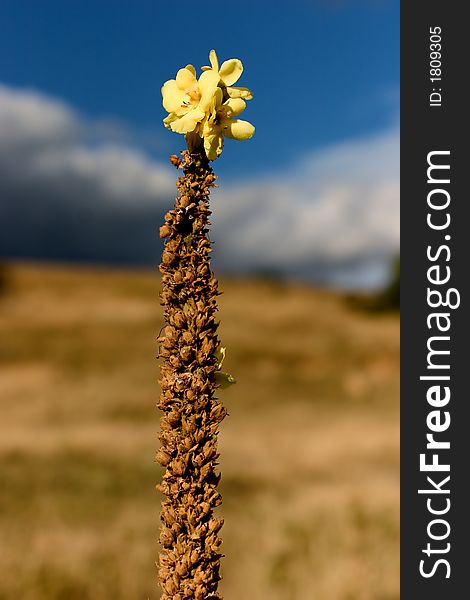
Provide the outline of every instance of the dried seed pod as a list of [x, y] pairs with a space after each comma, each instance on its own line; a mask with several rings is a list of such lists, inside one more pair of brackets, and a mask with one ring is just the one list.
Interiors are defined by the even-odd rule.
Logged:
[[177, 330], [173, 327], [169, 325], [167, 325], [164, 329], [164, 333], [165, 337], [169, 340], [175, 341], [177, 339], [178, 335], [178, 334]]
[[163, 466], [167, 466], [171, 459], [171, 456], [166, 452], [162, 449], [160, 449], [157, 454], [156, 457], [156, 461], [160, 463]]
[[178, 270], [179, 271], [175, 271], [173, 278], [174, 282], [178, 284], [180, 284], [183, 282], [184, 278], [184, 276], [182, 272]]
[[174, 596], [178, 589], [178, 587], [175, 583], [172, 577], [169, 578], [167, 578], [164, 584], [164, 590], [171, 596], [169, 597], [174, 597]]
[[212, 518], [209, 522], [209, 532], [212, 533], [216, 533], [220, 530], [223, 525], [224, 521], [221, 519]]
[[177, 168], [179, 168], [180, 167], [182, 162], [180, 158], [176, 155], [171, 155], [170, 158], [170, 162]]
[[203, 342], [201, 348], [202, 352], [208, 356], [212, 354], [215, 350], [214, 343], [212, 340], [207, 337], [206, 337]]
[[189, 419], [186, 423], [185, 430], [190, 434], [194, 433], [197, 429], [196, 423], [193, 421], [189, 421]]
[[201, 454], [197, 454], [193, 457], [192, 461], [193, 465], [200, 468], [204, 463], [204, 456]]
[[178, 249], [179, 245], [178, 240], [173, 237], [173, 238], [167, 241], [165, 248], [166, 251], [171, 253], [175, 255], [178, 251]]
[[180, 349], [180, 356], [183, 361], [187, 362], [191, 359], [193, 352], [191, 347], [189, 346], [185, 346]]
[[167, 416], [167, 420], [168, 422], [171, 426], [173, 428], [177, 427], [180, 423], [181, 421], [181, 416], [179, 412], [175, 410], [172, 410]]
[[160, 297], [162, 305], [169, 305], [173, 297], [173, 293], [170, 289], [165, 289], [160, 292]]
[[190, 345], [194, 342], [194, 335], [189, 331], [184, 331], [182, 334], [182, 339], [185, 344]]
[[160, 238], [165, 238], [169, 236], [171, 232], [171, 230], [169, 226], [167, 225], [162, 225], [164, 226], [160, 227], [159, 232]]
[[184, 561], [182, 562], [176, 566], [176, 570], [178, 574], [182, 577], [184, 577], [187, 575], [188, 571], [188, 566], [186, 562]]
[[176, 310], [169, 318], [170, 323], [179, 329], [180, 329], [184, 326], [186, 322], [186, 318], [183, 312]]
[[172, 353], [169, 357], [169, 361], [172, 366], [176, 369], [180, 368], [182, 366], [182, 362], [179, 356], [177, 356], [173, 354]]
[[163, 526], [160, 531], [159, 542], [164, 546], [169, 546], [173, 543], [174, 537], [173, 533], [170, 528], [169, 530], [167, 527]]
[[172, 469], [174, 474], [182, 476], [185, 473], [186, 469], [186, 461], [181, 459], [178, 459], [172, 462]]
[[180, 392], [184, 390], [185, 388], [185, 384], [184, 380], [180, 379], [178, 379], [174, 382], [174, 386], [175, 390]]
[[204, 587], [200, 586], [196, 588], [194, 596], [195, 600], [205, 600], [207, 596], [206, 595], [206, 591]]
[[163, 520], [168, 524], [173, 525], [176, 521], [176, 516], [174, 510], [172, 506], [167, 504], [168, 505], [164, 505], [162, 513], [162, 520]]
[[172, 264], [175, 260], [176, 256], [175, 254], [169, 251], [164, 251], [163, 255], [162, 256], [163, 265], [168, 266]]
[[189, 452], [190, 449], [194, 447], [194, 440], [192, 440], [192, 438], [188, 436], [189, 437], [186, 437], [183, 443], [183, 446], [185, 450]]

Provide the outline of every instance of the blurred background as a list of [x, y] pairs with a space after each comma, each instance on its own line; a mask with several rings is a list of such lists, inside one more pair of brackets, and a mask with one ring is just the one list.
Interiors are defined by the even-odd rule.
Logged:
[[160, 86], [185, 64], [207, 65], [209, 49], [216, 48], [220, 60], [239, 56], [246, 69], [239, 83], [255, 92], [243, 116], [257, 127], [254, 139], [241, 143], [230, 140], [214, 166], [220, 183], [212, 198], [213, 267], [220, 279], [220, 334], [227, 351], [226, 366], [238, 382], [221, 396], [230, 411], [220, 435], [224, 528], [223, 595], [229, 600], [390, 600], [399, 598], [399, 409], [398, 405], [399, 201], [399, 0], [335, 0], [212, 5], [182, 2], [165, 4], [144, 0], [59, 1], [5, 0], [0, 2], [0, 472], [0, 600], [157, 600], [156, 571], [159, 499], [154, 487], [161, 473], [152, 460], [158, 443], [156, 338], [161, 327], [158, 228], [175, 195], [176, 172], [167, 157], [183, 148], [184, 138], [163, 129]]

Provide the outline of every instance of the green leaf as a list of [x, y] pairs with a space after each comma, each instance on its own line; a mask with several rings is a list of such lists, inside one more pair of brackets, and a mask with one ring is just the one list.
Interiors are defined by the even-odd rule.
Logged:
[[236, 381], [234, 377], [230, 374], [225, 372], [219, 371], [218, 370], [215, 374], [215, 380], [218, 385], [223, 389], [227, 388], [236, 383]]

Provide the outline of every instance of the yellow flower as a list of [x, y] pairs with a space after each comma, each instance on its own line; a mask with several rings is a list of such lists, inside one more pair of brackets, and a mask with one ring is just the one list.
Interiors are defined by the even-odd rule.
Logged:
[[162, 88], [163, 106], [170, 114], [164, 120], [165, 126], [178, 133], [186, 134], [193, 131], [204, 118], [217, 88], [218, 80], [217, 75], [209, 71], [201, 75], [198, 82], [195, 75], [195, 68], [190, 65], [178, 71], [176, 79], [167, 81]]
[[245, 101], [241, 98], [229, 98], [224, 103], [222, 89], [218, 88], [215, 94], [213, 107], [210, 114], [200, 126], [201, 134], [204, 141], [204, 149], [209, 160], [214, 160], [221, 154], [224, 143], [224, 137], [240, 140], [245, 140], [249, 139], [253, 136], [255, 129], [253, 125], [246, 121], [232, 118], [237, 116], [245, 109], [246, 105]]
[[255, 128], [250, 123], [234, 118], [246, 108], [245, 99], [252, 99], [252, 93], [247, 88], [233, 87], [243, 72], [243, 65], [239, 59], [231, 59], [224, 62], [220, 68], [216, 53], [212, 50], [209, 56], [212, 67], [203, 67], [203, 72], [197, 81], [195, 68], [191, 64], [178, 71], [176, 78], [165, 82], [162, 88], [163, 105], [169, 114], [164, 120], [165, 126], [175, 132], [185, 134], [188, 147], [192, 150], [203, 146], [209, 160], [215, 160], [221, 153], [225, 137], [241, 140], [252, 138]]
[[219, 74], [220, 79], [226, 88], [228, 96], [232, 98], [242, 98], [249, 100], [253, 98], [253, 94], [248, 88], [238, 87], [233, 87], [233, 84], [237, 82], [243, 71], [243, 63], [238, 59], [230, 59], [224, 62], [219, 69], [219, 62], [215, 50], [210, 50], [209, 57], [211, 66], [202, 66], [203, 71], [211, 70]]

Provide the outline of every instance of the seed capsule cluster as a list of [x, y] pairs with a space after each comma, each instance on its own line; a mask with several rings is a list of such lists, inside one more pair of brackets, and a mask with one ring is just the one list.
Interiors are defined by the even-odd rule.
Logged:
[[222, 598], [217, 590], [221, 557], [219, 531], [224, 521], [214, 516], [214, 509], [222, 502], [217, 487], [220, 477], [216, 472], [218, 427], [227, 411], [215, 397], [217, 362], [215, 352], [219, 344], [216, 319], [218, 284], [210, 268], [211, 243], [208, 238], [209, 194], [216, 178], [203, 152], [184, 151], [181, 158], [173, 156], [170, 161], [185, 173], [177, 182], [178, 193], [175, 208], [167, 213], [160, 234], [165, 243], [160, 269], [163, 283], [161, 297], [166, 325], [159, 340], [162, 362], [160, 384], [162, 390], [158, 406], [163, 412], [159, 437], [161, 445], [155, 459], [166, 469], [158, 488], [165, 496], [162, 506], [160, 538], [159, 579], [162, 590], [162, 600], [213, 600]]

